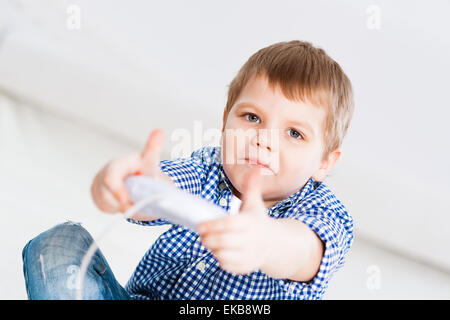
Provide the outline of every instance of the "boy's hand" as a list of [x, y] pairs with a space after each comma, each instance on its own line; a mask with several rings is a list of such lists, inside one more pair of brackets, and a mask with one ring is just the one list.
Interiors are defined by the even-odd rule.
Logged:
[[125, 178], [133, 174], [141, 174], [153, 177], [158, 177], [169, 182], [169, 177], [162, 173], [159, 167], [160, 157], [164, 140], [164, 132], [160, 129], [154, 129], [151, 134], [142, 153], [137, 153], [113, 160], [104, 166], [99, 172], [94, 179], [91, 188], [91, 193], [94, 203], [100, 210], [108, 213], [125, 212], [132, 204], [124, 183]]
[[264, 204], [261, 192], [260, 171], [260, 167], [251, 167], [246, 180], [241, 207], [239, 213], [235, 215], [228, 216], [199, 224], [198, 231], [201, 236], [201, 243], [215, 255], [222, 269], [228, 272], [240, 274], [247, 274], [257, 270], [266, 262], [268, 256], [270, 255], [273, 241], [272, 237], [273, 219], [267, 215], [267, 209]]

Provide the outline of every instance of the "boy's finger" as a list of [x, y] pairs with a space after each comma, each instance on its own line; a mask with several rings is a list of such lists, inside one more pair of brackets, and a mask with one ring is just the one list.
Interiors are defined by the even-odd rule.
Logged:
[[260, 168], [255, 166], [252, 166], [246, 176], [244, 182], [243, 190], [242, 194], [243, 198], [242, 201], [241, 210], [252, 210], [250, 209], [259, 206], [263, 203], [261, 183], [261, 179]]
[[144, 149], [141, 155], [142, 163], [140, 173], [150, 176], [154, 176], [158, 169], [160, 160], [160, 156], [163, 148], [164, 140], [164, 131], [161, 129], [154, 129], [151, 133]]
[[119, 206], [122, 208], [127, 205], [131, 205], [131, 200], [130, 198], [123, 182], [120, 181], [114, 184], [104, 184], [103, 187], [107, 189], [119, 203]]
[[201, 236], [201, 241], [205, 247], [211, 250], [228, 249], [242, 249], [242, 244], [245, 239], [241, 233], [235, 232], [221, 232], [223, 233], [207, 234]]
[[102, 186], [99, 192], [100, 194], [98, 198], [100, 202], [98, 206], [102, 211], [110, 213], [117, 213], [120, 207], [120, 203], [119, 202], [114, 196], [106, 187]]
[[140, 170], [141, 164], [141, 153], [134, 153], [125, 157], [119, 158], [110, 162], [103, 172], [103, 180], [106, 185], [113, 189], [120, 187], [123, 183], [124, 179], [128, 176], [134, 174], [138, 170]]
[[197, 230], [199, 234], [211, 233], [229, 231], [237, 231], [241, 230], [245, 228], [242, 224], [241, 219], [238, 219], [238, 216], [228, 216], [216, 219], [208, 221], [201, 223], [197, 226]]

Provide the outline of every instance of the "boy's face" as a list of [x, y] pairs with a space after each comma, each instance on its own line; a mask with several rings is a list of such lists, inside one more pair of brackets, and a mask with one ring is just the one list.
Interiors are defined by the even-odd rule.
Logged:
[[257, 165], [251, 160], [256, 160], [269, 166], [261, 168], [262, 195], [267, 209], [301, 189], [311, 177], [320, 182], [338, 159], [340, 152], [335, 150], [332, 161], [322, 160], [324, 145], [323, 137], [324, 135], [325, 109], [306, 102], [288, 100], [278, 88], [272, 92], [265, 77], [260, 76], [252, 79], [242, 91], [236, 102], [232, 107], [224, 124], [221, 141], [222, 153], [222, 161], [225, 173], [235, 189], [233, 193], [240, 198], [244, 183], [243, 179], [252, 165]]

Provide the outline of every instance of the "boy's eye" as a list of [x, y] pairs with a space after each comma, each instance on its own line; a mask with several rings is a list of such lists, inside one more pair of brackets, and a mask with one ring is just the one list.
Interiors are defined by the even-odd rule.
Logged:
[[[303, 139], [303, 135], [296, 130], [291, 128], [291, 129], [287, 130], [292, 132], [289, 135], [297, 140]], [[250, 113], [243, 114], [247, 120], [251, 122], [256, 122], [252, 120], [259, 120], [258, 116], [254, 114]]]
[[245, 116], [245, 118], [251, 122], [255, 122], [251, 120], [254, 119], [260, 119], [254, 114], [250, 113], [246, 113]]
[[290, 129], [287, 131], [292, 130], [291, 132], [293, 132], [293, 134], [288, 134], [292, 137], [296, 139], [301, 139], [299, 138], [303, 139], [303, 137], [297, 130], [293, 129]]

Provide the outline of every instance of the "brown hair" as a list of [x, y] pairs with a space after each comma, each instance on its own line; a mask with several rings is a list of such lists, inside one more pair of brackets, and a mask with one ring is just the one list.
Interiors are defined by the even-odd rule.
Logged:
[[338, 63], [328, 56], [323, 49], [314, 47], [311, 43], [295, 40], [288, 42], [280, 42], [261, 49], [251, 56], [247, 62], [243, 65], [236, 76], [229, 85], [228, 98], [223, 117], [223, 132], [228, 114], [238, 98], [241, 92], [252, 77], [261, 76], [267, 77], [269, 85], [272, 89], [278, 86], [287, 99], [295, 101], [309, 101], [315, 105], [327, 107], [327, 115], [325, 121], [324, 143], [325, 147], [323, 158], [328, 157], [329, 153], [339, 148], [346, 133], [353, 114], [354, 106], [352, 87], [349, 79], [344, 73]]

